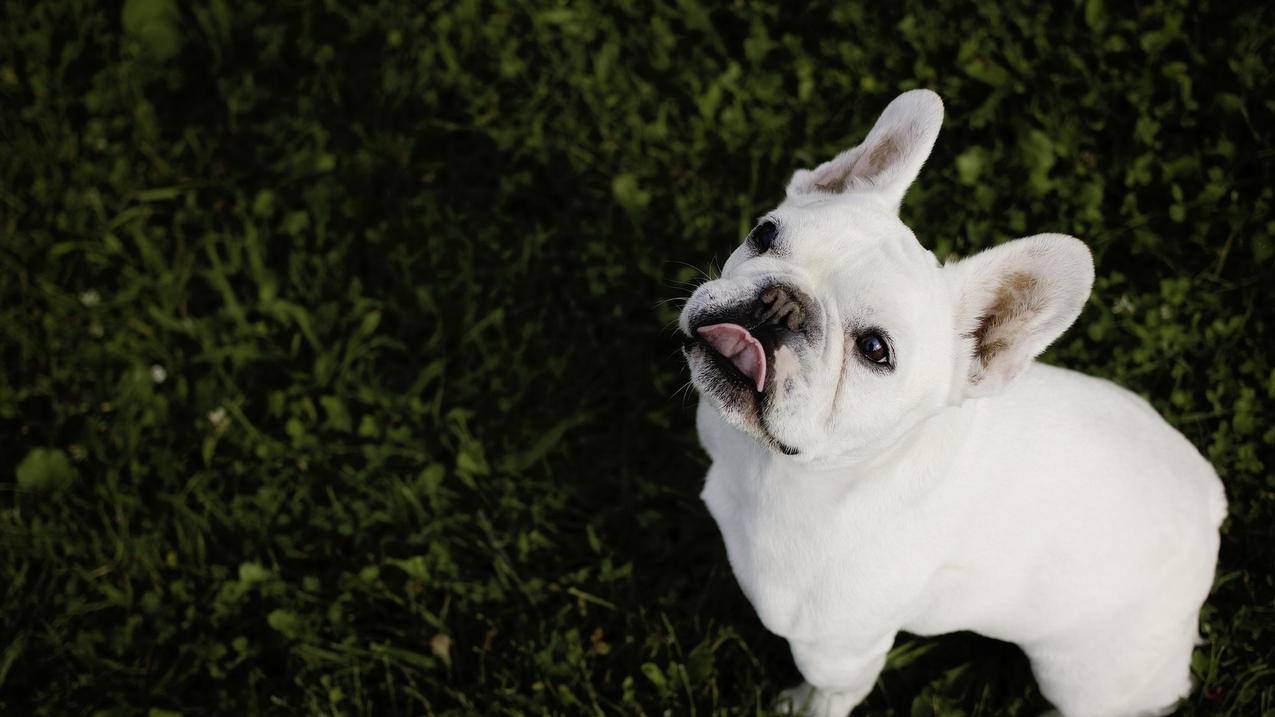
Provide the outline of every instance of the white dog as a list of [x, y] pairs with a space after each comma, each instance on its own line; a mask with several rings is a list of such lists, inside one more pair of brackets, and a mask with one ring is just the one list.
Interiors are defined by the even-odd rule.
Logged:
[[686, 356], [701, 399], [697, 417], [700, 438], [712, 461], [702, 494], [723, 535], [734, 574], [766, 627], [787, 639], [806, 684], [785, 692], [780, 704], [819, 715], [845, 715], [869, 693], [899, 630], [925, 636], [965, 629], [1017, 644], [1026, 652], [1044, 695], [1067, 717], [1162, 714], [1188, 693], [1199, 610], [1211, 587], [1227, 499], [1215, 472], [1190, 443], [1139, 397], [1109, 382], [1034, 362], [1034, 358], [1073, 323], [1091, 291], [1094, 264], [1085, 244], [1065, 235], [1045, 234], [1009, 242], [958, 262], [941, 265], [898, 218], [900, 202], [934, 145], [944, 112], [938, 95], [918, 89], [891, 102], [863, 143], [812, 170], [796, 171], [781, 204], [765, 216], [723, 267], [722, 276], [697, 288], [680, 316]]

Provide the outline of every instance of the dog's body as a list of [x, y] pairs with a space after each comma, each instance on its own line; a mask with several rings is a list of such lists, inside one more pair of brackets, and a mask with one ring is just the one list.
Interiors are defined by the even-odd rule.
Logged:
[[1154, 714], [1168, 710], [1190, 690], [1189, 666], [1199, 611], [1212, 583], [1226, 498], [1212, 467], [1141, 398], [1108, 382], [1031, 361], [1076, 318], [1092, 284], [1092, 261], [1079, 241], [1056, 234], [1020, 240], [942, 268], [897, 219], [897, 206], [937, 136], [942, 105], [932, 93], [912, 91], [892, 103], [863, 144], [812, 171], [796, 173], [783, 202], [726, 265], [722, 277], [699, 288], [682, 314], [693, 378], [704, 396], [697, 415], [701, 440], [713, 461], [702, 495], [722, 531], [735, 574], [766, 627], [788, 639], [806, 684], [785, 694], [790, 704], [823, 715], [846, 715], [871, 689], [898, 630], [925, 635], [968, 629], [1022, 646], [1045, 694], [1067, 717]]

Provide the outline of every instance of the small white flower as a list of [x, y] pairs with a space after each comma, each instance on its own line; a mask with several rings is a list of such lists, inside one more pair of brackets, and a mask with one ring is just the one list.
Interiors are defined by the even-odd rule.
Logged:
[[163, 383], [167, 377], [167, 373], [164, 367], [158, 364], [153, 364], [150, 368], [151, 377], [154, 383], [159, 384]]
[[221, 430], [228, 422], [227, 412], [224, 408], [220, 406], [206, 414], [208, 419], [215, 429]]
[[1112, 308], [1114, 314], [1132, 313], [1136, 307], [1128, 295], [1122, 295]]
[[91, 308], [101, 303], [101, 295], [95, 290], [90, 289], [85, 291], [80, 294], [79, 299], [83, 306]]
[[1159, 312], [1162, 319], [1167, 320], [1171, 319], [1173, 313], [1171, 308], [1167, 305], [1162, 305]]

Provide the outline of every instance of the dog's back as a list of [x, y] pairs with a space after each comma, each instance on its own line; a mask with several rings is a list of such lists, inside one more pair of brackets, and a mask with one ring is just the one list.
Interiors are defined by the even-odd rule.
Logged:
[[[1111, 382], [1036, 363], [1010, 389], [975, 406], [962, 475], [974, 476], [969, 527], [950, 561], [978, 566], [964, 587], [985, 599], [970, 600], [977, 610], [960, 621], [981, 633], [1016, 642], [1031, 656], [1043, 691], [1067, 713], [1088, 714], [1091, 705], [1105, 712], [1122, 701], [1121, 691], [1133, 694], [1129, 705], [1170, 704], [1189, 690], [1189, 657], [1197, 635], [1197, 613], [1210, 591], [1217, 558], [1218, 528], [1227, 513], [1223, 486], [1211, 465], [1143, 399]], [[1093, 674], [1085, 695], [1074, 694], [1075, 672], [1089, 665], [1122, 665], [1112, 674]], [[947, 584], [942, 597], [952, 599], [955, 591]], [[1110, 655], [1124, 652], [1125, 660], [1111, 661]]]

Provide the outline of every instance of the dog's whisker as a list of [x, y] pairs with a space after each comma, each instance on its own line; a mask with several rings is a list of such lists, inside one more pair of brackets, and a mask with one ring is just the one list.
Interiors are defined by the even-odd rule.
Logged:
[[663, 324], [662, 330], [666, 331], [670, 331], [674, 333], [680, 332], [680, 318], [673, 318]]
[[688, 380], [682, 384], [669, 396], [668, 400], [671, 401], [677, 398], [681, 393], [682, 399], [682, 405], [684, 408], [686, 400], [689, 396], [690, 390], [693, 386], [693, 380]]
[[695, 272], [706, 280], [712, 280], [712, 277], [704, 270], [696, 266], [686, 262], [674, 260], [670, 262], [690, 269]]

